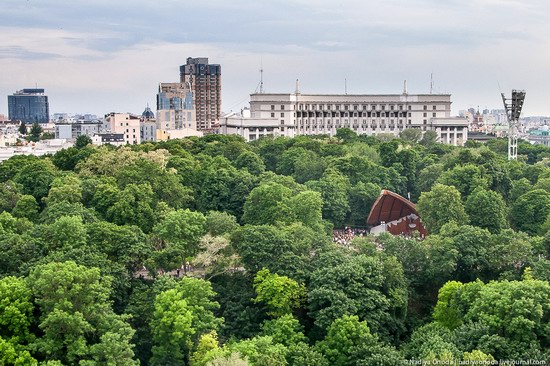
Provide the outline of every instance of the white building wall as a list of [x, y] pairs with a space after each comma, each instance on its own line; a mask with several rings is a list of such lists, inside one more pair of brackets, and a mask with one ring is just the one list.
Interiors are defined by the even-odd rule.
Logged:
[[[457, 137], [463, 132], [463, 120], [451, 119], [451, 99], [449, 94], [430, 94], [356, 95], [279, 94], [252, 94], [250, 104], [251, 117], [257, 121], [265, 119], [277, 120], [281, 126], [294, 126], [294, 134], [301, 135], [326, 134], [333, 136], [339, 128], [349, 128], [360, 134], [392, 134], [396, 136], [406, 128], [420, 128], [423, 132], [434, 129], [432, 120], [449, 119], [447, 123], [458, 123], [456, 132], [453, 137], [446, 139], [456, 144], [461, 140]], [[463, 138], [464, 143], [467, 137], [466, 132]]]

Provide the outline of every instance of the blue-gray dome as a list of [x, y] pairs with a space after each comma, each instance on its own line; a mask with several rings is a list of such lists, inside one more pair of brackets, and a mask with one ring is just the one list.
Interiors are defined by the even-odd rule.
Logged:
[[142, 117], [145, 119], [154, 119], [155, 117], [155, 115], [153, 111], [147, 106], [142, 114]]

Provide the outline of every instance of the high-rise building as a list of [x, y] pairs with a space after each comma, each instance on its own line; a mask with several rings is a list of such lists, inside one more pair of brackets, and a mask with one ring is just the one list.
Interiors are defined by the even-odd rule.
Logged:
[[157, 98], [157, 116], [156, 120], [158, 129], [164, 130], [185, 129], [196, 129], [195, 108], [193, 101], [193, 95], [189, 83], [160, 83]]
[[49, 107], [48, 98], [43, 89], [23, 89], [13, 94], [8, 96], [8, 112], [10, 120], [19, 120], [29, 124], [36, 123], [49, 123]]
[[189, 57], [185, 65], [180, 66], [180, 81], [183, 83], [189, 83], [194, 97], [194, 102], [196, 113], [197, 129], [207, 132], [213, 132], [218, 126], [221, 113], [221, 66], [218, 64], [208, 64], [208, 58], [193, 58]]

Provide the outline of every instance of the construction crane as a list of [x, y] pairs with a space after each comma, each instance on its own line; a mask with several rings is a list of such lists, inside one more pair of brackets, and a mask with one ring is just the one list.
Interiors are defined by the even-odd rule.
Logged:
[[525, 98], [526, 92], [518, 90], [512, 90], [512, 98], [506, 98], [504, 93], [501, 93], [502, 98], [504, 106], [506, 111], [508, 123], [508, 160], [517, 160], [517, 148], [518, 130], [519, 120], [521, 112]]

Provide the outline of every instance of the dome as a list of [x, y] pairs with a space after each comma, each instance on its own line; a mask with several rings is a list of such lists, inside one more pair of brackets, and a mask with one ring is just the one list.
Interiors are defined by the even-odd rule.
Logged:
[[153, 119], [155, 118], [155, 114], [154, 113], [150, 108], [151, 107], [147, 106], [142, 114], [142, 118], [147, 120], [149, 119]]

